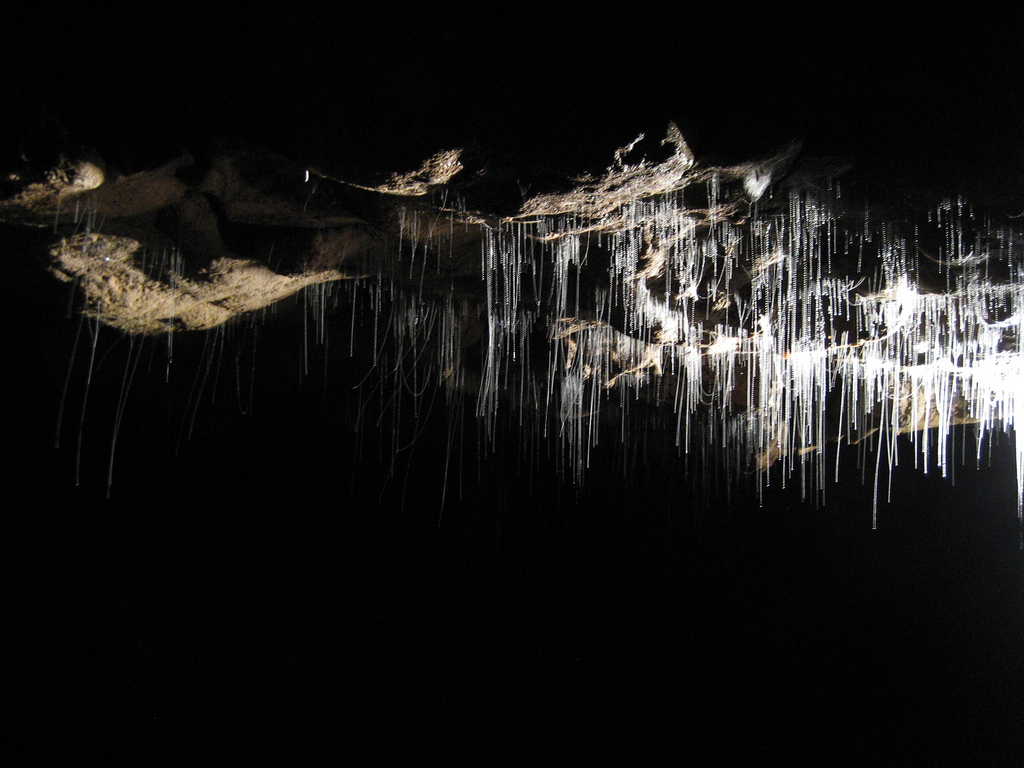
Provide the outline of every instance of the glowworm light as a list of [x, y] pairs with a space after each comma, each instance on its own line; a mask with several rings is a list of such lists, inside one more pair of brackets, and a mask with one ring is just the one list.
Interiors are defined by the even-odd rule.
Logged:
[[[795, 146], [766, 161], [725, 168], [699, 167], [677, 128], [670, 125], [660, 162], [635, 157], [639, 140], [616, 153], [614, 165], [601, 175], [581, 177], [570, 191], [535, 195], [510, 216], [474, 210], [458, 190], [463, 164], [459, 151], [441, 153], [416, 171], [374, 188], [348, 184], [312, 171], [281, 170], [274, 179], [295, 175], [294, 201], [274, 202], [251, 191], [220, 206], [250, 227], [269, 209], [296, 232], [311, 231], [313, 258], [292, 275], [233, 257], [214, 260], [202, 283], [185, 275], [175, 255], [154, 257], [130, 238], [87, 233], [64, 239], [52, 252], [55, 270], [76, 282], [86, 297], [86, 313], [131, 333], [162, 334], [173, 318], [191, 328], [211, 328], [305, 288], [304, 368], [309, 340], [325, 345], [329, 310], [347, 285], [352, 315], [350, 347], [372, 345], [377, 382], [419, 397], [430, 391], [447, 392], [450, 414], [475, 413], [486, 442], [508, 428], [548, 445], [560, 471], [575, 483], [584, 481], [592, 450], [603, 438], [627, 445], [648, 439], [652, 424], [678, 454], [710, 455], [733, 476], [754, 472], [762, 491], [774, 478], [799, 482], [803, 496], [820, 500], [827, 483], [826, 446], [857, 444], [875, 451], [876, 513], [880, 469], [896, 462], [898, 435], [911, 434], [924, 468], [934, 461], [946, 474], [953, 428], [975, 424], [978, 453], [997, 430], [1012, 433], [1024, 417], [1024, 281], [1021, 256], [1024, 235], [1010, 218], [1000, 222], [977, 214], [961, 199], [949, 199], [916, 218], [853, 204], [831, 174], [800, 175]], [[371, 196], [381, 213], [375, 233], [331, 202], [317, 209], [318, 190], [334, 184], [356, 195]], [[233, 195], [227, 165], [202, 189], [211, 197]], [[1018, 513], [1024, 493], [1024, 441], [1016, 446]], [[356, 334], [356, 315], [369, 317], [373, 332]], [[223, 249], [207, 225], [202, 237]]]
[[[673, 155], [663, 163], [627, 164], [622, 155], [604, 177], [585, 179], [571, 192], [534, 198], [516, 215], [488, 224], [479, 257], [486, 298], [479, 308], [405, 292], [410, 321], [393, 325], [396, 335], [413, 339], [423, 318], [440, 312], [443, 339], [436, 364], [442, 385], [465, 391], [469, 378], [460, 371], [466, 314], [482, 312], [485, 329], [483, 363], [475, 389], [477, 417], [493, 426], [502, 408], [528, 413], [543, 434], [560, 441], [559, 463], [573, 481], [583, 482], [591, 451], [604, 432], [628, 442], [638, 412], [654, 412], [673, 429], [680, 453], [718, 449], [738, 472], [757, 471], [762, 489], [770, 480], [769, 467], [781, 463], [783, 481], [798, 476], [804, 496], [818, 495], [826, 486], [825, 445], [872, 440], [880, 466], [896, 462], [896, 436], [911, 433], [926, 468], [934, 460], [946, 476], [952, 428], [976, 423], [978, 453], [993, 430], [1014, 432], [1024, 415], [1021, 342], [1024, 319], [1019, 233], [976, 216], [962, 200], [946, 200], [929, 214], [923, 228], [849, 209], [837, 184], [781, 187], [769, 197], [767, 174], [785, 158], [737, 168], [699, 169], [678, 132], [669, 131]], [[1018, 509], [1024, 487], [1024, 442], [1017, 441]], [[443, 234], [431, 248], [443, 251]]]

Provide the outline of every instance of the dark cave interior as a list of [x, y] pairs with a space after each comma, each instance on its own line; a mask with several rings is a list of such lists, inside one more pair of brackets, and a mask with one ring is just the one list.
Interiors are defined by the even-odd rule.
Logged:
[[[67, 288], [18, 255], [39, 245], [35, 236], [4, 229], [2, 249], [15, 289], [3, 304], [10, 332], [4, 349], [7, 507], [3, 537], [8, 547], [20, 724], [56, 723], [131, 763], [180, 738], [275, 727], [283, 753], [300, 741], [338, 756], [368, 754], [386, 733], [396, 749], [453, 754], [582, 754], [616, 747], [725, 761], [732, 751], [796, 749], [840, 762], [962, 754], [981, 764], [1013, 764], [1024, 718], [1024, 568], [1018, 548], [1012, 436], [955, 470], [955, 482], [915, 470], [909, 450], [892, 480], [893, 498], [871, 530], [871, 471], [865, 484], [851, 448], [822, 508], [775, 484], [760, 506], [751, 486], [702, 492], [693, 464], [667, 456], [636, 456], [624, 471], [620, 448], [602, 443], [580, 489], [562, 480], [511, 432], [482, 457], [470, 414], [454, 454], [444, 408], [399, 425], [418, 439], [394, 460], [388, 428], [355, 429], [382, 414], [354, 390], [366, 361], [317, 348], [303, 376], [301, 323], [287, 307], [264, 323], [238, 327], [224, 347], [223, 376], [199, 399], [190, 439], [192, 393], [208, 339], [198, 332], [177, 338], [169, 383], [165, 378], [166, 347], [150, 343], [126, 403], [111, 499], [104, 498], [110, 439], [128, 354], [126, 337], [103, 331], [86, 413], [80, 486], [73, 482], [83, 379], [81, 355], [72, 370], [62, 445], [54, 449], [54, 432], [77, 327]], [[1024, 61], [1010, 24], [941, 6], [928, 18], [865, 19], [817, 13], [796, 24], [776, 17], [734, 19], [709, 10], [623, 20], [507, 16], [498, 27], [426, 13], [407, 17], [361, 12], [330, 19], [262, 4], [228, 22], [179, 18], [177, 9], [109, 24], [89, 11], [73, 12], [45, 39], [5, 31], [3, 67], [23, 75], [8, 84], [5, 154], [25, 145], [22, 127], [46, 113], [124, 172], [148, 168], [219, 137], [262, 144], [290, 157], [357, 178], [413, 167], [438, 149], [469, 144], [530, 164], [537, 176], [601, 169], [613, 148], [675, 120], [699, 156], [744, 160], [801, 138], [808, 153], [853, 158], [866, 185], [891, 176], [909, 188], [957, 189], [1004, 208], [1024, 201], [1024, 109], [1019, 98]], [[80, 742], [70, 737], [48, 748], [80, 755]]]

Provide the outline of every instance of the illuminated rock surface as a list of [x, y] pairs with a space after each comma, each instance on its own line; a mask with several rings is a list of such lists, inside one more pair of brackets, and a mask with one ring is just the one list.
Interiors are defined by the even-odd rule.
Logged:
[[[1012, 432], [1021, 417], [1024, 235], [1012, 219], [978, 212], [963, 200], [945, 198], [928, 210], [874, 211], [842, 194], [844, 165], [800, 160], [796, 144], [769, 159], [726, 168], [699, 165], [675, 125], [661, 142], [637, 141], [618, 151], [606, 172], [565, 180], [563, 189], [527, 197], [517, 209], [502, 211], [504, 175], [454, 149], [438, 154], [416, 171], [393, 175], [376, 185], [350, 183], [259, 149], [224, 146], [200, 163], [186, 155], [156, 170], [107, 179], [100, 160], [70, 159], [13, 188], [0, 206], [6, 222], [53, 232], [49, 269], [79, 295], [80, 311], [104, 325], [144, 338], [215, 329], [226, 323], [258, 323], [272, 305], [305, 289], [303, 317], [314, 324], [302, 343], [328, 344], [342, 287], [350, 308], [336, 314], [373, 331], [340, 330], [352, 347], [372, 344], [377, 381], [426, 393], [435, 386], [469, 402], [458, 410], [475, 414], [490, 442], [498, 425], [515, 419], [522, 441], [552, 441], [556, 465], [573, 482], [584, 482], [590, 451], [605, 435], [634, 451], [648, 440], [648, 425], [680, 456], [700, 452], [734, 478], [784, 462], [783, 478], [798, 474], [802, 495], [818, 497], [826, 485], [825, 443], [870, 441], [882, 464], [893, 467], [897, 436], [913, 432], [924, 466], [936, 461], [945, 475], [952, 427], [975, 422], [978, 455], [993, 430]], [[9, 174], [11, 182], [33, 177], [30, 169]], [[1024, 463], [1018, 450], [1018, 499]]]

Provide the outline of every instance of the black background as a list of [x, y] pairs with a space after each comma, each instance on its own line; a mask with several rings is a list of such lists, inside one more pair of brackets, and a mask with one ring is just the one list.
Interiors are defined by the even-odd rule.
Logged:
[[[760, 507], [750, 488], [737, 488], [730, 503], [695, 488], [668, 458], [625, 476], [615, 445], [598, 448], [588, 484], [578, 491], [559, 481], [541, 452], [523, 452], [512, 434], [478, 460], [469, 422], [461, 482], [451, 471], [442, 515], [446, 411], [434, 409], [417, 443], [391, 466], [390, 436], [355, 427], [362, 409], [351, 388], [362, 369], [336, 348], [301, 378], [302, 327], [292, 311], [260, 327], [251, 413], [235, 394], [233, 349], [251, 350], [240, 331], [226, 353], [214, 403], [208, 385], [190, 440], [178, 441], [205, 339], [178, 336], [169, 384], [158, 343], [143, 356], [119, 436], [112, 498], [105, 499], [106, 462], [129, 342], [103, 330], [85, 423], [81, 485], [74, 486], [75, 443], [84, 387], [82, 348], [72, 370], [61, 447], [54, 450], [56, 420], [78, 321], [67, 317], [68, 291], [24, 259], [25, 237], [5, 231], [4, 255], [14, 287], [5, 303], [5, 523], [14, 665], [22, 672], [11, 691], [24, 727], [50, 725], [52, 747], [80, 755], [80, 732], [117, 761], [150, 764], [167, 748], [235, 732], [265, 738], [284, 754], [377, 755], [404, 748], [431, 754], [523, 755], [532, 761], [620, 748], [720, 763], [749, 748], [768, 756], [791, 749], [813, 762], [907, 761], [918, 755], [983, 764], [1015, 764], [1024, 712], [1024, 572], [1017, 542], [1013, 440], [1005, 437], [981, 467], [956, 468], [956, 483], [912, 470], [907, 449], [875, 531], [870, 530], [872, 483], [862, 484], [852, 450], [820, 509], [775, 484]], [[568, 172], [602, 168], [616, 147], [676, 120], [701, 159], [745, 161], [798, 137], [809, 154], [853, 157], [862, 176], [974, 194], [1003, 207], [1024, 199], [1020, 17], [937, 3], [924, 14], [864, 15], [834, 7], [707, 11], [683, 6], [669, 14], [632, 6], [616, 14], [479, 8], [479, 17], [435, 7], [415, 12], [339, 9], [325, 15], [260, 4], [227, 18], [177, 9], [114, 16], [90, 7], [11, 25], [2, 32], [8, 128], [34, 112], [50, 112], [121, 171], [144, 169], [218, 136], [260, 142], [296, 159], [355, 173], [409, 169], [440, 148], [472, 144]]]

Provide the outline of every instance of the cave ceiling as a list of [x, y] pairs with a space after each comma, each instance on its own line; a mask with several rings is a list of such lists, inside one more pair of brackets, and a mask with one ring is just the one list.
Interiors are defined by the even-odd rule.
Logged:
[[386, 339], [394, 369], [469, 402], [488, 435], [513, 412], [555, 443], [563, 473], [582, 482], [591, 449], [605, 432], [629, 442], [654, 424], [678, 453], [705, 452], [711, 444], [736, 473], [764, 473], [777, 462], [813, 496], [825, 486], [824, 446], [830, 442], [858, 443], [869, 438], [891, 463], [897, 434], [920, 434], [920, 452], [946, 467], [946, 437], [957, 424], [979, 424], [982, 433], [1013, 428], [1021, 407], [1024, 298], [1020, 272], [1021, 228], [1010, 215], [977, 210], [961, 197], [900, 198], [872, 207], [850, 190], [848, 161], [809, 157], [796, 142], [754, 161], [722, 166], [700, 162], [674, 123], [658, 138], [641, 137], [611, 153], [605, 170], [533, 181], [476, 147], [441, 150], [414, 168], [344, 179], [334, 168], [295, 160], [255, 144], [222, 140], [135, 172], [118, 172], [94, 149], [68, 141], [33, 158], [24, 152], [5, 173], [0, 223], [37, 234], [36, 261], [72, 289], [79, 312], [91, 321], [140, 339], [212, 331], [230, 324], [270, 322], [266, 310], [297, 296], [323, 339], [334, 324], [329, 309], [342, 294], [370, 319], [373, 340]]

